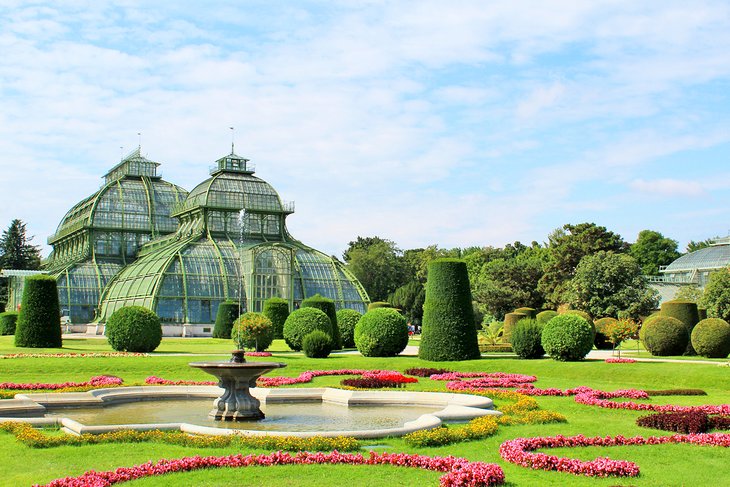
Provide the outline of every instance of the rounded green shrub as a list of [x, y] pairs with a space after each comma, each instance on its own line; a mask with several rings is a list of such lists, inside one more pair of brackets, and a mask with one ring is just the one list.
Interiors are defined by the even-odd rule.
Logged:
[[457, 259], [435, 259], [429, 264], [426, 287], [426, 295], [422, 325], [422, 335], [418, 358], [425, 360], [442, 361], [469, 360], [479, 358], [480, 354], [474, 322], [470, 285], [467, 268], [465, 261]]
[[350, 348], [355, 347], [354, 334], [355, 327], [362, 316], [362, 314], [357, 311], [352, 309], [345, 308], [338, 311], [336, 315], [338, 326], [341, 336], [343, 347]]
[[691, 341], [695, 351], [702, 356], [710, 358], [726, 358], [730, 353], [730, 325], [724, 320], [717, 318], [709, 318], [701, 321], [695, 326], [691, 333]]
[[120, 351], [144, 353], [151, 352], [157, 348], [161, 342], [162, 336], [162, 329], [160, 319], [152, 310], [139, 306], [128, 306], [116, 310], [109, 318], [106, 324], [105, 333], [111, 347], [115, 350]]
[[527, 317], [531, 319], [536, 318], [537, 312], [538, 311], [534, 308], [528, 307], [521, 307], [516, 309], [512, 312], [518, 313], [522, 313], [526, 315]]
[[213, 338], [230, 339], [231, 337], [231, 332], [234, 322], [240, 314], [240, 310], [239, 303], [231, 300], [227, 300], [219, 304], [216, 316], [215, 325], [212, 334]]
[[558, 315], [557, 311], [551, 310], [545, 310], [540, 312], [536, 315], [536, 319], [539, 323], [544, 324], [548, 322], [554, 317]]
[[289, 314], [289, 302], [285, 299], [278, 297], [273, 297], [265, 300], [262, 313], [272, 321], [274, 338], [279, 339], [283, 338], [283, 331], [284, 325]]
[[619, 321], [617, 319], [610, 317], [604, 317], [594, 322], [596, 333], [595, 332], [594, 344], [598, 350], [609, 350], [613, 349], [613, 345], [609, 339], [607, 332], [608, 327], [613, 325]]
[[231, 337], [239, 350], [251, 348], [258, 352], [265, 351], [271, 344], [273, 340], [273, 325], [270, 319], [262, 313], [252, 312], [247, 312], [236, 319], [233, 325], [231, 333]]
[[6, 312], [0, 313], [0, 335], [14, 335], [15, 333], [18, 314], [17, 312], [8, 311]]
[[317, 308], [307, 307], [293, 311], [288, 317], [284, 325], [283, 333], [284, 339], [288, 346], [293, 350], [298, 351], [302, 350], [303, 341], [304, 337], [313, 331], [318, 330], [322, 331], [331, 337], [332, 332], [332, 328], [330, 320], [324, 312]]
[[678, 319], [662, 315], [658, 315], [645, 320], [640, 330], [640, 338], [645, 347], [652, 355], [661, 356], [682, 355], [685, 351], [690, 337], [689, 332], [685, 324]]
[[337, 325], [336, 308], [333, 300], [322, 296], [320, 294], [316, 294], [303, 300], [301, 306], [302, 308], [311, 307], [322, 310], [328, 317], [331, 323], [331, 337], [333, 350], [342, 350], [342, 342], [338, 326]]
[[527, 318], [527, 316], [523, 313], [515, 312], [505, 314], [504, 321], [502, 339], [503, 343], [511, 343], [511, 335], [518, 322]]
[[590, 324], [594, 324], [591, 316], [586, 312], [581, 310], [569, 309], [562, 313], [563, 314], [575, 315], [579, 316], [584, 319], [584, 320]]
[[[686, 325], [690, 334], [695, 325], [700, 321], [699, 312], [697, 304], [693, 301], [681, 300], [672, 300], [661, 303], [661, 315], [672, 317], [678, 319]], [[686, 355], [696, 355], [696, 353], [692, 346], [692, 342], [690, 340], [684, 353]]]
[[520, 358], [527, 359], [533, 359], [542, 357], [545, 353], [541, 343], [542, 331], [543, 325], [539, 324], [535, 319], [528, 319], [519, 320], [512, 332], [511, 341], [512, 349]]
[[375, 301], [377, 302], [373, 302], [369, 303], [367, 309], [368, 311], [379, 308], [393, 308], [393, 306], [391, 303], [383, 301]]
[[359, 320], [355, 328], [354, 337], [355, 345], [362, 355], [368, 357], [388, 357], [395, 356], [404, 350], [408, 343], [408, 332], [406, 320], [397, 310], [390, 308], [378, 308], [365, 313]]
[[324, 358], [328, 357], [332, 350], [332, 342], [330, 336], [321, 330], [315, 330], [304, 337], [303, 342], [303, 350], [306, 356], [310, 358]]
[[543, 327], [541, 343], [544, 349], [554, 360], [563, 361], [574, 361], [581, 360], [592, 350], [594, 334], [592, 326], [580, 316], [566, 313], [553, 318]]
[[16, 347], [47, 348], [62, 348], [62, 336], [60, 321], [60, 309], [56, 281], [52, 276], [42, 275], [33, 275], [26, 278], [21, 304], [21, 310], [17, 319], [14, 342]]

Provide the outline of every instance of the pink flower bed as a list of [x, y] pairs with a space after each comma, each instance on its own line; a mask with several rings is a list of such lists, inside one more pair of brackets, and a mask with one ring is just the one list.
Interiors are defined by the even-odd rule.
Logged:
[[690, 406], [662, 405], [640, 403], [636, 403], [631, 401], [619, 402], [608, 400], [619, 397], [626, 397], [638, 399], [642, 399], [650, 397], [645, 391], [629, 390], [610, 392], [591, 390], [592, 391], [582, 393], [575, 396], [575, 401], [581, 404], [589, 405], [612, 409], [625, 409], [641, 411], [672, 412], [681, 412], [700, 411], [710, 414], [730, 414], [730, 404]]
[[110, 376], [96, 376], [85, 382], [44, 383], [14, 383], [6, 382], [0, 383], [0, 389], [13, 390], [52, 390], [77, 387], [95, 387], [121, 385], [123, 381], [121, 378]]
[[605, 358], [605, 363], [636, 363], [636, 359], [624, 358], [607, 358], [606, 360]]
[[175, 459], [164, 459], [154, 463], [150, 462], [132, 467], [121, 467], [113, 471], [98, 472], [89, 471], [80, 476], [57, 479], [49, 483], [46, 487], [102, 487], [148, 477], [158, 476], [173, 472], [182, 472], [213, 468], [238, 468], [251, 466], [300, 465], [325, 464], [372, 465], [389, 465], [432, 470], [446, 473], [440, 479], [440, 487], [482, 487], [500, 485], [504, 482], [504, 472], [498, 465], [479, 462], [470, 462], [464, 458], [448, 457], [431, 457], [420, 455], [399, 453], [395, 454], [371, 452], [368, 458], [360, 454], [348, 454], [335, 451], [331, 453], [321, 453], [299, 452], [294, 455], [280, 451], [265, 455], [238, 455], [202, 457], [198, 456]]
[[[431, 380], [456, 381], [465, 378], [477, 378], [487, 380], [500, 381], [504, 383], [512, 383], [517, 384], [534, 382], [537, 381], [537, 377], [519, 374], [496, 372], [474, 372], [470, 373], [458, 372], [451, 372], [447, 373], [430, 375]], [[507, 385], [501, 387], [515, 387]]]
[[94, 352], [90, 353], [57, 353], [51, 354], [29, 353], [21, 353], [0, 355], [0, 359], [31, 358], [97, 358], [120, 357], [148, 357], [150, 354], [142, 353], [114, 352]]
[[145, 383], [149, 385], [217, 385], [217, 381], [204, 381], [182, 380], [171, 380], [160, 378], [156, 376], [150, 376], [145, 379]]
[[499, 450], [502, 458], [511, 463], [538, 470], [567, 472], [578, 475], [601, 477], [614, 476], [639, 476], [639, 468], [634, 462], [601, 458], [589, 461], [584, 461], [540, 453], [534, 453], [534, 450], [542, 448], [604, 446], [641, 445], [653, 445], [671, 443], [686, 443], [704, 446], [730, 447], [730, 434], [712, 433], [711, 434], [677, 435], [645, 438], [639, 436], [628, 438], [622, 436], [589, 438], [582, 435], [567, 437], [560, 435], [553, 437], [519, 438], [502, 443]]

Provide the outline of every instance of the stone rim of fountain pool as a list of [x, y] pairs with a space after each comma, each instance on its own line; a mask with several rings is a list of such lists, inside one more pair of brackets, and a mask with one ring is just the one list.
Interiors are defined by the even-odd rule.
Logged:
[[49, 409], [97, 406], [146, 400], [156, 400], [194, 398], [215, 398], [221, 395], [222, 389], [216, 386], [142, 386], [91, 390], [87, 392], [67, 393], [17, 394], [14, 399], [0, 400], [0, 421], [24, 421], [38, 426], [59, 425], [67, 433], [77, 435], [87, 433], [96, 434], [129, 429], [140, 430], [167, 430], [180, 431], [192, 434], [217, 435], [243, 434], [248, 435], [270, 435], [303, 437], [322, 436], [330, 437], [347, 436], [358, 438], [380, 438], [388, 436], [401, 436], [410, 432], [438, 427], [444, 422], [465, 421], [487, 415], [500, 415], [501, 413], [493, 409], [493, 401], [487, 397], [463, 394], [410, 391], [355, 391], [330, 388], [287, 388], [277, 389], [255, 388], [251, 392], [256, 399], [266, 402], [322, 402], [346, 405], [378, 405], [405, 406], [410, 405], [442, 407], [442, 409], [431, 414], [425, 414], [396, 428], [349, 431], [325, 431], [313, 432], [291, 431], [261, 431], [210, 427], [186, 423], [130, 424], [87, 426], [68, 418], [46, 418], [41, 416]]

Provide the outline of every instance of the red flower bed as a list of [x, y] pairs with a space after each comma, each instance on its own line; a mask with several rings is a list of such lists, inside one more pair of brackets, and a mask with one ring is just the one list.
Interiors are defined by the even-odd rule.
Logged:
[[427, 378], [433, 375], [444, 374], [454, 372], [448, 369], [426, 368], [409, 368], [404, 371], [404, 374], [421, 377]]
[[437, 471], [446, 473], [440, 479], [440, 487], [482, 487], [500, 485], [504, 482], [504, 473], [498, 465], [479, 462], [470, 462], [464, 458], [448, 457], [431, 457], [413, 454], [370, 453], [369, 457], [365, 457], [361, 454], [351, 454], [335, 452], [329, 453], [319, 453], [299, 452], [294, 455], [280, 451], [266, 455], [239, 455], [201, 457], [197, 456], [170, 460], [164, 459], [155, 463], [150, 462], [132, 467], [121, 467], [113, 471], [98, 472], [90, 471], [78, 477], [67, 477], [51, 481], [46, 487], [80, 487], [85, 486], [102, 487], [148, 477], [163, 475], [167, 473], [191, 471], [212, 468], [237, 468], [251, 466], [299, 465], [321, 464], [374, 465], [391, 465]]
[[672, 443], [686, 443], [704, 446], [730, 447], [730, 434], [710, 433], [712, 434], [676, 435], [661, 437], [638, 437], [627, 438], [622, 436], [610, 437], [597, 437], [589, 438], [582, 435], [567, 437], [560, 435], [553, 437], [519, 438], [502, 443], [499, 450], [502, 458], [511, 463], [538, 470], [558, 471], [581, 475], [602, 477], [613, 476], [639, 476], [639, 467], [631, 461], [614, 460], [607, 458], [600, 458], [589, 461], [584, 461], [533, 452], [538, 449], [546, 448], [600, 446], [649, 445]]
[[13, 390], [53, 390], [78, 387], [90, 387], [113, 386], [122, 385], [122, 379], [114, 376], [97, 376], [89, 378], [89, 381], [83, 382], [46, 383], [14, 383], [6, 382], [0, 383], [0, 389]]
[[730, 429], [730, 417], [726, 416], [712, 416], [702, 411], [692, 410], [693, 411], [658, 413], [640, 417], [635, 422], [639, 426], [664, 430], [679, 433], [692, 434], [705, 433], [710, 430], [715, 429]]
[[349, 387], [364, 389], [389, 388], [394, 388], [403, 387], [403, 383], [389, 380], [372, 377], [373, 378], [351, 378], [342, 380], [341, 385]]

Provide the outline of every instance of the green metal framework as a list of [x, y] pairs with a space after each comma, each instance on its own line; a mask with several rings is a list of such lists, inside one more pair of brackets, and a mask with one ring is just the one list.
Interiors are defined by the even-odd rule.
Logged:
[[213, 323], [218, 305], [225, 299], [239, 300], [245, 309], [260, 311], [265, 300], [273, 296], [288, 299], [293, 310], [304, 298], [319, 293], [334, 300], [338, 308], [352, 308], [364, 312], [369, 298], [359, 282], [345, 268], [344, 264], [295, 240], [287, 232], [285, 218], [294, 211], [294, 204], [281, 201], [276, 191], [266, 182], [256, 177], [250, 161], [232, 153], [218, 160], [211, 172], [211, 177], [192, 190], [185, 200], [173, 208], [171, 214], [179, 220], [176, 234], [151, 241], [141, 248], [138, 260], [128, 265], [111, 280], [104, 292], [101, 302], [100, 321], [105, 321], [116, 309], [134, 304], [150, 307], [165, 323]]
[[104, 176], [106, 182], [99, 190], [70, 209], [63, 218], [56, 231], [47, 241], [54, 248], [43, 268], [57, 278], [61, 310], [73, 323], [86, 323], [94, 320], [104, 286], [126, 265], [136, 260], [139, 250], [144, 244], [161, 235], [169, 234], [177, 230], [177, 220], [169, 216], [173, 206], [180, 203], [188, 194], [185, 190], [160, 178], [157, 174], [158, 163], [149, 160], [142, 156], [138, 148], [127, 156]]

